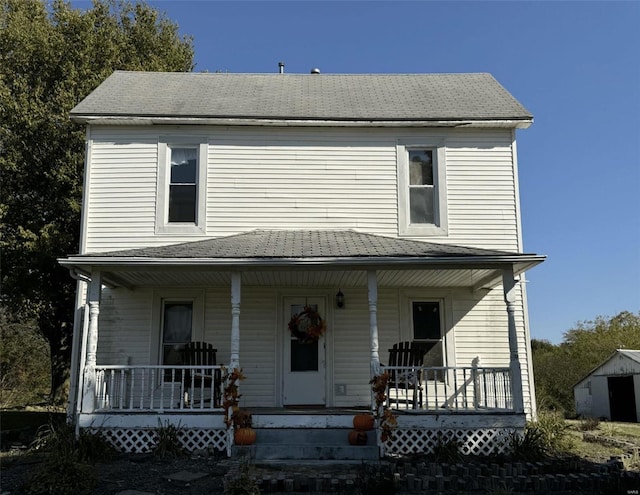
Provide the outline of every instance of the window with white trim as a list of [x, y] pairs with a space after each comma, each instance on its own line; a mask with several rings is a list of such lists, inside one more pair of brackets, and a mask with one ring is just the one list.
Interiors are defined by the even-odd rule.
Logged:
[[397, 151], [398, 161], [398, 188], [399, 234], [410, 236], [439, 236], [448, 234], [446, 193], [445, 158], [444, 146], [432, 144], [422, 145], [398, 145]]
[[195, 142], [191, 139], [175, 138], [159, 142], [158, 195], [158, 201], [156, 211], [156, 233], [205, 233], [206, 227], [206, 176], [207, 146], [206, 142]]

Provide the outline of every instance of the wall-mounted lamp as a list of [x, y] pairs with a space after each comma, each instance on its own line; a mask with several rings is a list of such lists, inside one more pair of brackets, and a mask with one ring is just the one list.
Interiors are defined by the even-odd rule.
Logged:
[[335, 301], [337, 308], [344, 308], [345, 300], [345, 296], [341, 291], [339, 288], [339, 290], [335, 297]]

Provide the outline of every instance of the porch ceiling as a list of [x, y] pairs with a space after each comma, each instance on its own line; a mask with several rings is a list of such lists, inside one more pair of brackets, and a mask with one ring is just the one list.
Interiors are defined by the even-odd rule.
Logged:
[[[175, 287], [179, 286], [230, 287], [232, 271], [221, 271], [187, 268], [162, 270], [157, 268], [146, 270], [119, 268], [115, 270], [109, 269], [102, 271], [103, 280], [109, 285], [133, 288], [158, 286]], [[377, 270], [378, 282], [379, 287], [440, 287], [444, 288], [463, 287], [481, 288], [494, 286], [501, 282], [502, 273], [499, 269], [481, 269]], [[254, 270], [247, 268], [233, 271], [241, 271], [243, 286], [308, 287], [367, 287], [367, 271], [360, 269], [330, 270]]]

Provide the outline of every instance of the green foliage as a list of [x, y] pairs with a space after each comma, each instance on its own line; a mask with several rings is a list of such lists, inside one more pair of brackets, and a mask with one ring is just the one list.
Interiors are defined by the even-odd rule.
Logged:
[[562, 455], [571, 449], [572, 443], [572, 439], [568, 432], [569, 426], [565, 421], [561, 414], [554, 412], [542, 412], [539, 416], [538, 421], [527, 423], [523, 435], [515, 433], [510, 436], [509, 445], [510, 457], [515, 460], [526, 461], [539, 461], [546, 457], [551, 456]]
[[47, 456], [43, 465], [33, 474], [24, 487], [26, 493], [36, 495], [71, 495], [76, 494], [81, 495], [93, 493], [97, 480], [96, 470], [90, 464], [100, 461], [111, 459], [115, 452], [103, 437], [83, 431], [76, 438], [74, 426], [65, 422], [51, 421], [38, 430], [36, 437], [29, 449], [30, 453], [39, 452], [46, 452]]
[[50, 387], [49, 347], [46, 341], [38, 332], [35, 323], [31, 322], [19, 323], [8, 321], [5, 310], [0, 309], [0, 409], [6, 409], [40, 403], [48, 394]]
[[72, 459], [61, 457], [49, 456], [46, 461], [32, 476], [27, 482], [23, 488], [25, 492], [30, 495], [88, 495], [92, 494], [97, 483], [97, 475], [95, 471], [91, 466]]
[[79, 436], [76, 436], [74, 426], [64, 421], [51, 420], [48, 424], [41, 426], [36, 433], [35, 438], [29, 448], [29, 452], [46, 452], [50, 458], [57, 458], [79, 463], [91, 463], [112, 459], [115, 454], [113, 447], [100, 435], [81, 430]]
[[13, 322], [33, 320], [50, 345], [51, 354], [52, 392], [59, 395], [68, 376], [75, 284], [66, 270], [58, 265], [57, 258], [79, 251], [79, 240], [85, 130], [69, 120], [69, 111], [114, 70], [190, 71], [193, 67], [192, 39], [178, 36], [178, 26], [144, 3], [133, 4], [128, 0], [94, 0], [92, 7], [85, 10], [74, 9], [65, 0], [0, 0], [0, 151], [0, 169], [4, 189], [0, 201], [0, 269], [3, 292], [1, 303], [8, 308]]
[[573, 386], [594, 368], [600, 364], [618, 348], [640, 349], [640, 311], [636, 314], [625, 311], [611, 318], [599, 316], [592, 321], [581, 322], [566, 332], [562, 344], [554, 345], [546, 341], [532, 340], [533, 362], [537, 399], [539, 407], [543, 409], [563, 411], [570, 416], [575, 415], [573, 392]]
[[240, 464], [238, 473], [230, 477], [225, 481], [224, 488], [224, 495], [260, 495], [260, 490], [255, 480], [250, 477], [250, 470], [248, 462], [244, 461]]
[[164, 424], [159, 420], [159, 425], [157, 429], [158, 439], [154, 448], [153, 452], [155, 456], [163, 458], [178, 458], [186, 455], [185, 451], [179, 439], [179, 434], [181, 429], [180, 425], [175, 425], [168, 423]]
[[437, 440], [434, 446], [430, 457], [432, 457], [435, 462], [454, 464], [462, 459], [462, 455], [460, 442], [454, 438], [446, 439], [439, 432]]
[[598, 429], [601, 421], [597, 418], [591, 417], [587, 417], [580, 420], [578, 427], [580, 431], [592, 431]]

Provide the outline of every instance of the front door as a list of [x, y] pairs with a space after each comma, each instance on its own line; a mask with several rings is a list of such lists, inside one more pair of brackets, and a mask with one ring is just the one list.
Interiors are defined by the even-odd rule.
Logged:
[[[325, 405], [326, 376], [325, 369], [325, 337], [323, 333], [317, 340], [300, 338], [300, 333], [296, 337], [289, 328], [289, 324], [296, 315], [301, 315], [307, 307], [319, 314], [326, 324], [326, 304], [324, 298], [318, 297], [290, 297], [284, 299], [283, 318], [284, 342], [283, 405]], [[301, 326], [300, 331], [304, 330]]]

